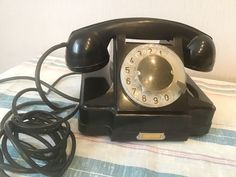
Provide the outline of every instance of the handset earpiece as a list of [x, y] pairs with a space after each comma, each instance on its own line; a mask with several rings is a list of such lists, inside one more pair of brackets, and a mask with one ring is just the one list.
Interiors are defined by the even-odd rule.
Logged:
[[205, 71], [203, 72], [211, 71], [213, 68], [215, 61], [215, 46], [213, 42], [212, 38], [207, 35], [202, 34], [193, 38], [189, 43], [184, 50], [184, 63], [186, 67], [199, 71]]
[[69, 68], [73, 71], [77, 72], [82, 73], [92, 72], [100, 69], [106, 65], [108, 63], [109, 59], [109, 54], [106, 47], [103, 44], [99, 37], [94, 34], [89, 33], [85, 33], [81, 32], [83, 33], [72, 33], [69, 39], [66, 51], [66, 63]]

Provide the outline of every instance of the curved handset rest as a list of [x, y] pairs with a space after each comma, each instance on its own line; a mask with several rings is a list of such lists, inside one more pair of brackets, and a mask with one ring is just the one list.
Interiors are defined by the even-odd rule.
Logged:
[[105, 66], [109, 60], [109, 54], [107, 50], [107, 47], [111, 39], [116, 37], [118, 35], [123, 35], [127, 38], [153, 40], [171, 40], [175, 37], [179, 37], [186, 41], [183, 46], [184, 58], [183, 60], [185, 67], [200, 71], [210, 71], [213, 67], [215, 59], [215, 47], [211, 37], [204, 33], [192, 27], [176, 22], [166, 20], [149, 18], [128, 18], [126, 19], [120, 19], [108, 21], [96, 24], [79, 29], [71, 33], [70, 35], [66, 52], [66, 61], [69, 68], [74, 71], [82, 73], [95, 71]]

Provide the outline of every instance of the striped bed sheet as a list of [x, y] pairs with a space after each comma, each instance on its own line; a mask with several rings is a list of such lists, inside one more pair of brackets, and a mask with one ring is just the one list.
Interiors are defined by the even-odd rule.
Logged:
[[[200, 137], [192, 137], [183, 142], [140, 142], [142, 141], [120, 143], [110, 141], [109, 137], [88, 137], [79, 133], [77, 123], [78, 115], [71, 119], [70, 122], [77, 141], [76, 154], [71, 165], [64, 176], [77, 177], [154, 177], [158, 176], [165, 177], [180, 177], [184, 176], [197, 177], [202, 176], [206, 177], [210, 176], [215, 177], [236, 177], [236, 171], [236, 83], [225, 82], [194, 77], [193, 79], [214, 103], [217, 109], [213, 119], [212, 127], [207, 135]], [[22, 89], [28, 87], [34, 87], [34, 82], [22, 80], [7, 82], [0, 85], [0, 110], [1, 118], [9, 110], [13, 98], [16, 93]], [[43, 65], [41, 77], [45, 82], [52, 83], [60, 75], [70, 72], [65, 65], [63, 58], [49, 56]], [[34, 70], [38, 59], [33, 59], [16, 66], [1, 74], [0, 78], [23, 75], [34, 76]], [[74, 96], [79, 97], [81, 75], [72, 75], [58, 84], [57, 88]], [[20, 99], [20, 102], [31, 100], [36, 100], [39, 98], [37, 94], [32, 92]], [[69, 102], [54, 94], [51, 94], [49, 98], [64, 104]], [[13, 147], [10, 147], [10, 151], [18, 162], [23, 162]], [[11, 174], [11, 176], [28, 176], [41, 177], [42, 175], [38, 174], [31, 175], [25, 174], [21, 175], [15, 174]]]

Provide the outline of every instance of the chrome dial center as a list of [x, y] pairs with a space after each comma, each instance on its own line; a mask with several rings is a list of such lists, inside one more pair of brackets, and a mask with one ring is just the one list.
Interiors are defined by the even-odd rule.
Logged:
[[139, 64], [137, 68], [139, 74], [138, 76], [139, 80], [144, 87], [145, 85], [145, 88], [151, 91], [154, 91], [163, 89], [169, 86], [173, 79], [172, 70], [172, 68], [170, 64], [163, 58], [157, 55], [151, 55], [142, 59]]

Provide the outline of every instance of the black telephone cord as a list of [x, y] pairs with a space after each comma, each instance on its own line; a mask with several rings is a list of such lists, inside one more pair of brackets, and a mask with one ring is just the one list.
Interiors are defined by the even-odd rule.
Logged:
[[[1, 140], [0, 157], [0, 177], [8, 177], [7, 171], [14, 173], [40, 173], [46, 176], [58, 177], [63, 175], [71, 163], [75, 153], [76, 143], [75, 138], [71, 130], [68, 120], [74, 116], [78, 112], [79, 106], [79, 99], [70, 96], [62, 92], [55, 88], [56, 84], [64, 78], [71, 75], [78, 74], [76, 73], [68, 73], [58, 78], [52, 85], [40, 80], [40, 73], [43, 62], [49, 54], [58, 49], [66, 46], [66, 43], [61, 43], [50, 48], [41, 56], [37, 64], [35, 74], [35, 78], [27, 76], [20, 76], [12, 77], [0, 80], [0, 83], [15, 80], [22, 80], [20, 79], [35, 81], [36, 88], [27, 88], [17, 93], [12, 102], [12, 109], [8, 111], [2, 119], [0, 126], [0, 136]], [[30, 101], [18, 104], [17, 103], [19, 98], [27, 92], [38, 92], [38, 93], [43, 101]], [[47, 96], [50, 92], [53, 92], [68, 100], [76, 102], [66, 105], [60, 106], [57, 102], [53, 102], [48, 99]], [[25, 165], [19, 164], [9, 151], [9, 146], [12, 146], [19, 156], [19, 158], [24, 160]], [[45, 105], [51, 109], [50, 111], [42, 110], [33, 110], [22, 112], [22, 109], [29, 108], [36, 105], [41, 106], [45, 109]], [[48, 88], [47, 92], [43, 91], [42, 85]], [[67, 143], [72, 143], [68, 153]], [[70, 112], [65, 116], [60, 116], [64, 112]], [[35, 141], [40, 144], [40, 148], [35, 145]]]

